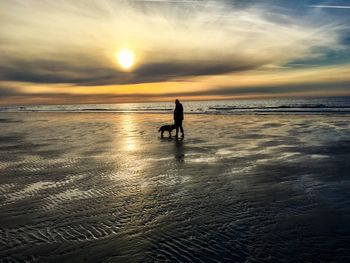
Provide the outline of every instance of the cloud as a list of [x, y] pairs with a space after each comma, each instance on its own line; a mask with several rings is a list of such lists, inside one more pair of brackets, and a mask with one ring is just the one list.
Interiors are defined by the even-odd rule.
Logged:
[[200, 4], [201, 2], [202, 1], [194, 0], [128, 0], [131, 2], [148, 2], [165, 3], [193, 3]]
[[0, 65], [0, 79], [4, 81], [10, 81], [55, 84], [64, 83], [69, 83], [80, 86], [90, 86], [120, 84], [130, 84], [156, 82], [160, 82], [172, 79], [182, 80], [180, 78], [207, 75], [212, 75], [223, 74], [231, 72], [244, 71], [258, 68], [265, 63], [256, 61], [246, 61], [233, 63], [217, 62], [218, 61], [185, 62], [167, 61], [155, 63], [150, 63], [139, 65], [133, 72], [124, 72], [112, 67], [108, 67], [93, 61], [89, 63], [81, 63], [85, 58], [80, 58], [76, 57], [74, 61], [67, 61], [55, 59], [26, 60], [26, 61], [20, 59], [7, 61], [6, 65]]
[[336, 5], [309, 5], [309, 7], [318, 8], [323, 8], [338, 9], [350, 9], [350, 6]]
[[[341, 47], [337, 25], [316, 24], [305, 18], [296, 18], [289, 14], [281, 14], [261, 6], [252, 5], [243, 9], [223, 1], [160, 1], [165, 3], [172, 2], [172, 6], [147, 4], [148, 1], [105, 1], [93, 2], [79, 1], [69, 2], [60, 2], [48, 1], [41, 3], [26, 4], [26, 2], [2, 2], [0, 6], [2, 11], [0, 38], [0, 52], [8, 55], [0, 61], [0, 80], [38, 83], [69, 83], [79, 86], [142, 83], [167, 81], [206, 75], [217, 75], [254, 69], [268, 65], [279, 66], [301, 59], [310, 59], [324, 55], [329, 50], [337, 50]], [[115, 52], [121, 47], [127, 45], [136, 52], [137, 64], [132, 72], [127, 73], [120, 71], [114, 60]], [[184, 10], [183, 4], [189, 3]]]
[[154, 101], [171, 100], [175, 98], [188, 99], [213, 98], [217, 99], [241, 97], [251, 98], [262, 97], [271, 97], [287, 96], [291, 94], [294, 96], [318, 96], [334, 94], [335, 95], [350, 95], [350, 81], [344, 81], [339, 83], [328, 83], [290, 84], [282, 86], [278, 85], [255, 86], [245, 87], [234, 87], [224, 86], [203, 90], [182, 92], [150, 93], [141, 93], [117, 94], [113, 93], [91, 94], [74, 94], [67, 92], [50, 92], [28, 93], [24, 93], [20, 91], [10, 90], [4, 88], [0, 88], [0, 105], [5, 105], [14, 104], [9, 101], [14, 99], [17, 101], [16, 105], [33, 104], [58, 104], [62, 103], [66, 104], [85, 103], [106, 103], [129, 102], [141, 101], [143, 102]]
[[[328, 91], [336, 90], [345, 92], [350, 95], [350, 82], [344, 82], [342, 83], [332, 84], [328, 83], [314, 84], [292, 84], [281, 86], [274, 85], [268, 86], [256, 86], [240, 88], [234, 87], [235, 88], [226, 87], [222, 87], [218, 89], [215, 89], [201, 92], [201, 95], [222, 95], [226, 96], [247, 95], [280, 95], [284, 94], [297, 93], [301, 94], [311, 92], [319, 92], [321, 96], [323, 92]], [[193, 93], [188, 95], [194, 96], [200, 94]]]
[[4, 87], [0, 86], [0, 99], [3, 98], [9, 97], [12, 96], [20, 94], [15, 90], [16, 89]]
[[83, 82], [96, 81], [103, 79], [107, 79], [114, 75], [117, 79], [118, 72], [109, 68], [103, 68], [103, 66], [96, 65], [92, 60], [90, 65], [81, 64], [82, 58], [76, 57], [75, 61], [60, 60], [59, 58], [53, 59], [40, 59], [34, 60], [14, 59], [10, 59], [0, 66], [0, 78], [5, 81], [12, 81], [55, 84], [56, 83], [74, 83], [78, 84]]

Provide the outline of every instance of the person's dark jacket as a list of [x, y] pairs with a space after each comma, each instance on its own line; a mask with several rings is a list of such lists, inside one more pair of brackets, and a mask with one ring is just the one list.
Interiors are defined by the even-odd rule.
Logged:
[[184, 118], [183, 111], [183, 107], [181, 103], [178, 103], [175, 108], [174, 113], [174, 118], [175, 122], [177, 120], [183, 120]]

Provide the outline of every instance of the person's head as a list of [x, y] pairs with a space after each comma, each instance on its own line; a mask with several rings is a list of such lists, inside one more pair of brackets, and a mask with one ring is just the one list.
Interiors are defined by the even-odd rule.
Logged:
[[176, 98], [175, 103], [176, 105], [180, 103], [181, 102], [177, 99]]

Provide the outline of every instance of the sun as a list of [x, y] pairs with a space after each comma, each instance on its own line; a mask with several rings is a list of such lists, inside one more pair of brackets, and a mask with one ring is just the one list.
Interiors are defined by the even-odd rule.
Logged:
[[131, 69], [134, 64], [135, 60], [135, 58], [134, 53], [130, 50], [126, 48], [119, 50], [116, 55], [117, 60], [119, 64], [124, 70], [128, 70]]

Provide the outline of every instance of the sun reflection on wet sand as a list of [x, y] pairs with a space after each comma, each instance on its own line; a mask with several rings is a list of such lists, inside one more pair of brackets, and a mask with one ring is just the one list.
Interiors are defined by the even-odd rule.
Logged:
[[[121, 114], [117, 116], [115, 124], [117, 129], [116, 129], [114, 137], [114, 149], [112, 153], [113, 157], [112, 158], [115, 165], [115, 171], [111, 174], [111, 178], [119, 183], [119, 180], [128, 181], [128, 184], [133, 184], [138, 185], [137, 181], [140, 180], [140, 175], [142, 175], [144, 170], [145, 162], [140, 158], [141, 142], [139, 134], [139, 126], [137, 118], [138, 117], [131, 114]], [[135, 183], [131, 181], [136, 180]]]
[[120, 139], [121, 145], [121, 149], [124, 151], [128, 151], [128, 152], [132, 151], [136, 151], [138, 148], [138, 139], [137, 141], [138, 136], [135, 134], [136, 132], [134, 117], [131, 113], [126, 115], [122, 115], [121, 117], [121, 121], [120, 123], [122, 131], [122, 135]]

